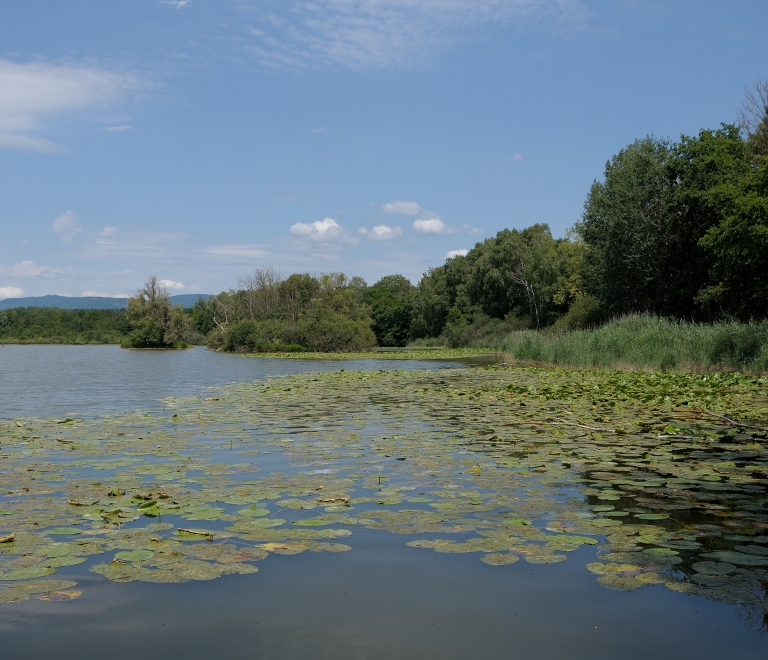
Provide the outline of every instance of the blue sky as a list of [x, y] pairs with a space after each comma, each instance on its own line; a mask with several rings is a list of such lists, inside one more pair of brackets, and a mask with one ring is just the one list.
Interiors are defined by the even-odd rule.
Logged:
[[763, 0], [320, 0], [309, 2], [262, 0], [26, 0], [5, 4], [0, 13], [0, 298], [24, 295], [126, 295], [134, 292], [151, 273], [166, 281], [172, 293], [216, 292], [232, 287], [245, 272], [270, 263], [285, 273], [339, 271], [374, 282], [386, 274], [401, 273], [415, 281], [430, 267], [502, 229], [547, 222], [559, 237], [578, 220], [589, 187], [612, 155], [634, 139], [649, 134], [673, 138], [734, 120], [746, 87], [768, 74], [768, 3]]

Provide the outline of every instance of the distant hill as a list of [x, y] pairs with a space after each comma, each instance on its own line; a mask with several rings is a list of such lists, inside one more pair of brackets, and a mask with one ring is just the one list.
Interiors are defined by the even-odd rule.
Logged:
[[[55, 295], [47, 295], [46, 296], [19, 298], [11, 298], [0, 300], [0, 310], [24, 307], [41, 307], [67, 309], [126, 309], [128, 298], [92, 297], [70, 297]], [[206, 300], [211, 296], [208, 294], [183, 294], [171, 296], [171, 300], [174, 305], [181, 304], [186, 308], [194, 305], [200, 297]]]

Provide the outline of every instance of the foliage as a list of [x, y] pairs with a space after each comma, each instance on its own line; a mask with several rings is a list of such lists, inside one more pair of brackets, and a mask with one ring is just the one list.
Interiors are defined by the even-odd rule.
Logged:
[[670, 153], [670, 143], [649, 137], [635, 142], [619, 152], [605, 167], [604, 181], [593, 183], [585, 204], [585, 209], [578, 231], [587, 246], [583, 267], [583, 277], [586, 287], [601, 303], [606, 312], [613, 314], [636, 312], [673, 313], [676, 309], [676, 289], [673, 275], [679, 256], [676, 241], [669, 235], [675, 230], [669, 223], [672, 189], [666, 169]]
[[173, 307], [167, 289], [158, 282], [156, 276], [152, 275], [148, 279], [146, 284], [128, 302], [127, 317], [131, 327], [131, 332], [121, 345], [125, 347], [136, 348], [182, 348], [188, 346], [191, 321], [181, 306]]
[[466, 256], [453, 257], [443, 266], [431, 269], [420, 282], [414, 301], [413, 337], [438, 336], [445, 333], [450, 344], [455, 345], [465, 328], [476, 321], [486, 323], [486, 319], [506, 319], [515, 324], [524, 323], [536, 328], [549, 325], [566, 312], [572, 301], [581, 295], [578, 272], [582, 247], [579, 241], [553, 238], [547, 224], [537, 224], [522, 230], [502, 230], [494, 237], [477, 244]]
[[210, 321], [215, 327], [208, 335], [208, 345], [218, 350], [242, 352], [294, 352], [300, 350], [323, 351], [357, 351], [366, 350], [375, 344], [375, 337], [371, 329], [371, 320], [363, 300], [366, 284], [359, 278], [348, 279], [343, 273], [328, 273], [315, 277], [308, 274], [294, 274], [285, 279], [270, 266], [240, 279], [239, 288], [210, 298], [205, 304], [206, 314], [200, 313], [200, 317]]
[[755, 156], [755, 150], [735, 126], [723, 125], [719, 130], [701, 130], [697, 136], [682, 136], [677, 144], [645, 137], [624, 149], [606, 165], [604, 181], [593, 183], [578, 230], [586, 246], [582, 272], [585, 289], [597, 299], [605, 316], [644, 312], [682, 319], [714, 320], [735, 318], [743, 321], [768, 317], [768, 166], [764, 157]]
[[768, 373], [768, 321], [743, 324], [732, 322], [705, 324], [675, 321], [648, 315], [635, 315], [617, 319], [594, 330], [578, 330], [564, 333], [520, 331], [508, 334], [489, 343], [491, 348], [508, 354], [517, 360], [558, 365], [584, 367], [709, 371], [714, 370], [738, 370], [755, 373]]
[[71, 310], [51, 308], [28, 307], [30, 308], [16, 308], [0, 311], [0, 342], [7, 343], [105, 344], [120, 343], [131, 329], [124, 310]]
[[391, 275], [383, 278], [373, 285], [365, 290], [363, 300], [370, 308], [373, 322], [372, 329], [375, 334], [379, 346], [405, 346], [411, 337], [411, 327], [413, 312], [413, 300], [417, 289], [403, 275]]

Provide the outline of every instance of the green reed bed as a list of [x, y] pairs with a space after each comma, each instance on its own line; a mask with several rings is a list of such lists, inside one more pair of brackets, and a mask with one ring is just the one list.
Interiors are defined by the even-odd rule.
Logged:
[[702, 372], [711, 371], [741, 371], [757, 374], [768, 372], [768, 322], [700, 324], [669, 320], [649, 315], [634, 315], [617, 319], [599, 328], [591, 330], [578, 330], [562, 333], [543, 331], [517, 331], [491, 342], [491, 348], [511, 356], [516, 360], [565, 366], [652, 370], [664, 371], [671, 370]]

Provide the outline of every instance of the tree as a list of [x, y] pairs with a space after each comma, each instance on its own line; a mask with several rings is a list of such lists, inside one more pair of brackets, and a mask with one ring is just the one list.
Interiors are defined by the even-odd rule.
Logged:
[[127, 316], [132, 329], [123, 346], [135, 348], [161, 348], [184, 347], [188, 345], [190, 319], [185, 314], [182, 306], [173, 307], [167, 289], [158, 281], [156, 276], [151, 275], [144, 286], [128, 302]]
[[710, 191], [710, 197], [721, 210], [722, 217], [717, 225], [710, 227], [700, 241], [701, 246], [711, 256], [710, 285], [699, 292], [697, 301], [717, 317], [732, 317], [743, 321], [768, 317], [768, 159], [763, 158], [761, 166], [737, 182], [727, 182]]
[[370, 308], [373, 321], [372, 328], [379, 346], [406, 346], [411, 336], [411, 327], [413, 312], [413, 301], [416, 289], [407, 278], [401, 275], [390, 275], [385, 277], [366, 289], [363, 297], [364, 301]]
[[678, 311], [673, 274], [676, 260], [685, 257], [679, 253], [684, 246], [677, 244], [671, 222], [673, 186], [667, 167], [671, 156], [671, 147], [668, 141], [647, 137], [631, 144], [606, 163], [603, 182], [593, 182], [586, 201], [581, 221], [576, 229], [586, 245], [582, 274], [586, 289], [598, 299], [607, 314], [621, 314], [633, 312], [673, 313]]
[[752, 89], [745, 90], [745, 99], [739, 111], [737, 119], [738, 126], [745, 132], [751, 158], [756, 162], [758, 158], [768, 156], [768, 80], [758, 79], [754, 84]]

